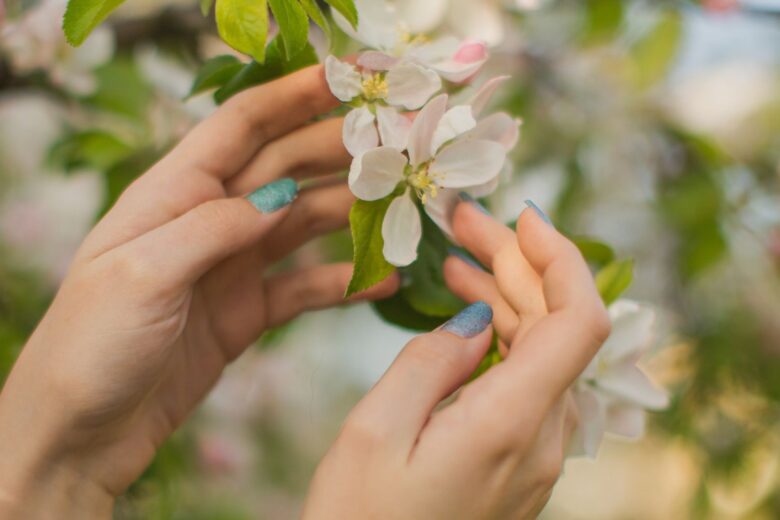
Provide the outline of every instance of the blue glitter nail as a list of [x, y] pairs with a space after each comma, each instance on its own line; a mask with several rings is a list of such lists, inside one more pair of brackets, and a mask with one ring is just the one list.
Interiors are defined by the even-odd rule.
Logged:
[[442, 328], [442, 330], [452, 333], [463, 338], [471, 338], [476, 336], [485, 330], [491, 322], [493, 317], [493, 312], [491, 307], [485, 302], [477, 302], [466, 308], [447, 322]]
[[491, 214], [487, 208], [486, 208], [478, 201], [472, 196], [465, 192], [459, 192], [459, 198], [464, 202], [470, 203], [485, 215], [491, 216]]
[[273, 182], [262, 187], [247, 196], [247, 200], [261, 212], [266, 214], [275, 212], [287, 206], [293, 202], [297, 196], [298, 192], [298, 188], [297, 184], [293, 179], [287, 178]]
[[470, 255], [466, 252], [458, 248], [454, 247], [450, 247], [448, 250], [449, 255], [454, 256], [460, 259], [469, 265], [473, 267], [482, 271], [486, 272], [485, 268], [475, 259]]
[[526, 200], [525, 202], [528, 207], [534, 210], [539, 217], [545, 222], [549, 225], [554, 227], [554, 225], [549, 217], [545, 213], [542, 209], [537, 206], [534, 202], [530, 200]]

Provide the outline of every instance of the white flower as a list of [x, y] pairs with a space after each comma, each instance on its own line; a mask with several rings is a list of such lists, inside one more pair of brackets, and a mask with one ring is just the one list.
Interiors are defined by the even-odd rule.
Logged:
[[580, 415], [580, 424], [569, 449], [571, 455], [585, 455], [595, 457], [604, 434], [609, 433], [636, 439], [643, 435], [645, 427], [645, 410], [660, 410], [669, 406], [666, 392], [653, 385], [637, 364], [643, 354], [651, 347], [654, 340], [655, 315], [652, 309], [629, 300], [619, 300], [608, 307], [613, 329], [610, 336], [578, 381], [573, 391]]
[[370, 150], [355, 158], [350, 169], [349, 184], [352, 191], [359, 199], [370, 201], [378, 200], [398, 191], [399, 195], [391, 202], [383, 223], [384, 255], [388, 262], [397, 266], [409, 265], [415, 260], [422, 231], [422, 222], [414, 199], [419, 199], [432, 219], [442, 226], [448, 226], [448, 208], [460, 191], [472, 191], [478, 194], [494, 189], [497, 178], [505, 162], [507, 149], [499, 140], [506, 138], [492, 139], [498, 133], [494, 131], [495, 121], [477, 125], [472, 107], [467, 105], [456, 106], [447, 110], [448, 95], [440, 95], [429, 102], [420, 112], [411, 127], [406, 154], [394, 147], [384, 146]]
[[379, 145], [380, 141], [385, 145], [404, 150], [412, 122], [398, 112], [398, 108], [413, 110], [420, 109], [441, 87], [441, 80], [435, 73], [414, 63], [400, 62], [392, 66], [386, 71], [373, 71], [356, 67], [329, 55], [325, 63], [326, 78], [333, 94], [341, 101], [360, 105], [348, 114], [344, 121], [343, 136], [345, 147], [355, 157], [366, 151]]

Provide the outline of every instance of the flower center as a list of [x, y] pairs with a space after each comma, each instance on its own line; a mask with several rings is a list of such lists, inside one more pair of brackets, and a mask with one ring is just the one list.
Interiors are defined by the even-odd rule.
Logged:
[[399, 40], [403, 43], [409, 46], [423, 45], [431, 42], [431, 39], [427, 35], [423, 34], [415, 34], [405, 30], [402, 30], [400, 33]]
[[430, 172], [429, 164], [425, 164], [416, 171], [409, 174], [406, 180], [409, 185], [413, 188], [423, 204], [426, 204], [430, 198], [436, 198], [440, 189], [436, 182], [437, 174]]
[[384, 99], [388, 96], [388, 87], [387, 82], [383, 74], [379, 73], [374, 73], [364, 78], [362, 82], [363, 95], [367, 101], [372, 101]]

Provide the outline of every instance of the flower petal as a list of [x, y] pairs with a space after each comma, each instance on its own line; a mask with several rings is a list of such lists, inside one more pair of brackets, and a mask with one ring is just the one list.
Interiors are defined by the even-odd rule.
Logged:
[[407, 161], [406, 157], [397, 150], [390, 147], [380, 147], [368, 151], [353, 160], [349, 175], [349, 186], [354, 195], [360, 199], [368, 201], [377, 200], [391, 194], [399, 182], [403, 180], [403, 174]]
[[415, 110], [423, 106], [442, 86], [440, 77], [433, 71], [422, 67], [416, 64], [407, 62], [396, 65], [389, 70], [386, 77], [388, 92], [386, 100], [390, 105], [400, 106], [410, 110]]
[[399, 17], [403, 22], [407, 31], [412, 34], [421, 34], [430, 32], [437, 28], [445, 18], [449, 1], [447, 0], [396, 0], [394, 4], [399, 15]]
[[506, 75], [493, 78], [482, 85], [477, 91], [471, 99], [469, 103], [472, 107], [474, 116], [477, 117], [482, 113], [489, 104], [498, 88], [511, 77]]
[[408, 150], [411, 164], [415, 167], [432, 158], [432, 145], [435, 132], [440, 122], [446, 111], [448, 97], [445, 93], [428, 102], [415, 119], [412, 126], [409, 138]]
[[654, 385], [639, 367], [632, 364], [627, 364], [620, 367], [615, 367], [597, 378], [596, 382], [598, 387], [616, 398], [632, 403], [650, 410], [660, 410], [667, 407], [669, 400], [665, 391], [660, 389]]
[[473, 116], [471, 107], [466, 105], [461, 105], [452, 108], [446, 112], [440, 121], [435, 131], [431, 147], [432, 154], [435, 154], [443, 144], [468, 131], [474, 129], [477, 124]]
[[375, 116], [365, 106], [357, 109], [352, 110], [345, 118], [343, 126], [343, 141], [346, 148], [354, 158], [369, 150], [375, 148], [379, 145], [379, 135], [375, 123]]
[[359, 22], [357, 30], [336, 10], [332, 10], [334, 20], [341, 30], [353, 39], [362, 43], [369, 47], [384, 50], [391, 50], [395, 48], [400, 36], [398, 29], [399, 23], [398, 17], [386, 1], [378, 2], [374, 0], [355, 0], [355, 5], [357, 9]]
[[326, 79], [331, 91], [335, 97], [344, 102], [348, 102], [358, 96], [362, 91], [362, 85], [361, 76], [354, 66], [341, 61], [331, 55], [326, 58], [325, 69]]
[[412, 121], [391, 107], [377, 106], [376, 111], [379, 133], [383, 145], [392, 147], [402, 151], [406, 149], [408, 144]]
[[455, 210], [460, 200], [458, 190], [452, 190], [444, 189], [439, 191], [436, 197], [431, 197], [424, 206], [425, 210], [428, 215], [438, 226], [453, 243], [457, 243], [452, 225], [452, 218]]
[[654, 340], [655, 313], [652, 308], [645, 306], [633, 301], [623, 299], [611, 304], [608, 310], [612, 324], [612, 331], [609, 337], [602, 347], [599, 355], [605, 359], [608, 363], [613, 364], [625, 359], [637, 358], [651, 346]]
[[358, 57], [357, 64], [361, 67], [375, 71], [385, 71], [396, 65], [399, 61], [399, 59], [379, 51], [365, 51]]
[[505, 39], [505, 31], [503, 14], [499, 3], [492, 0], [452, 0], [448, 20], [453, 29], [463, 37], [480, 39], [486, 42], [491, 46], [497, 45]]
[[504, 113], [495, 113], [479, 121], [472, 130], [463, 135], [463, 139], [485, 140], [499, 143], [508, 151], [514, 148], [519, 138], [520, 133], [519, 129], [520, 125], [519, 121]]
[[482, 67], [486, 63], [487, 59], [476, 62], [463, 63], [453, 59], [430, 65], [431, 68], [443, 78], [446, 80], [456, 84], [465, 82], [479, 72]]
[[441, 177], [437, 184], [444, 188], [466, 188], [486, 184], [499, 175], [506, 159], [506, 151], [502, 146], [494, 142], [478, 140], [458, 141], [445, 147], [435, 158], [430, 168], [432, 173]]
[[613, 405], [608, 408], [606, 422], [606, 431], [610, 433], [633, 439], [639, 439], [644, 435], [646, 419], [644, 410], [640, 407], [627, 405]]
[[592, 458], [596, 456], [605, 432], [606, 414], [606, 402], [590, 389], [574, 390], [573, 395], [579, 413], [579, 423], [573, 435], [567, 451], [568, 455], [575, 456], [585, 455]]
[[390, 205], [384, 219], [382, 227], [382, 234], [384, 241], [383, 253], [387, 261], [393, 265], [400, 267], [409, 265], [417, 259], [417, 249], [422, 236], [422, 227], [421, 218], [416, 205], [407, 191], [404, 195], [396, 198]]

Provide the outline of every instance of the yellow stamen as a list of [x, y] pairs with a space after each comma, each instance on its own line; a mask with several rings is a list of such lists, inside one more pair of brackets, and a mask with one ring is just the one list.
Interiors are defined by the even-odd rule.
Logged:
[[386, 79], [379, 73], [375, 73], [365, 78], [362, 82], [363, 96], [370, 101], [384, 99], [388, 96], [388, 87]]
[[413, 173], [407, 178], [407, 182], [412, 186], [424, 205], [426, 204], [430, 198], [437, 198], [439, 187], [436, 183], [436, 175], [430, 172], [428, 167], [426, 164], [417, 171]]

